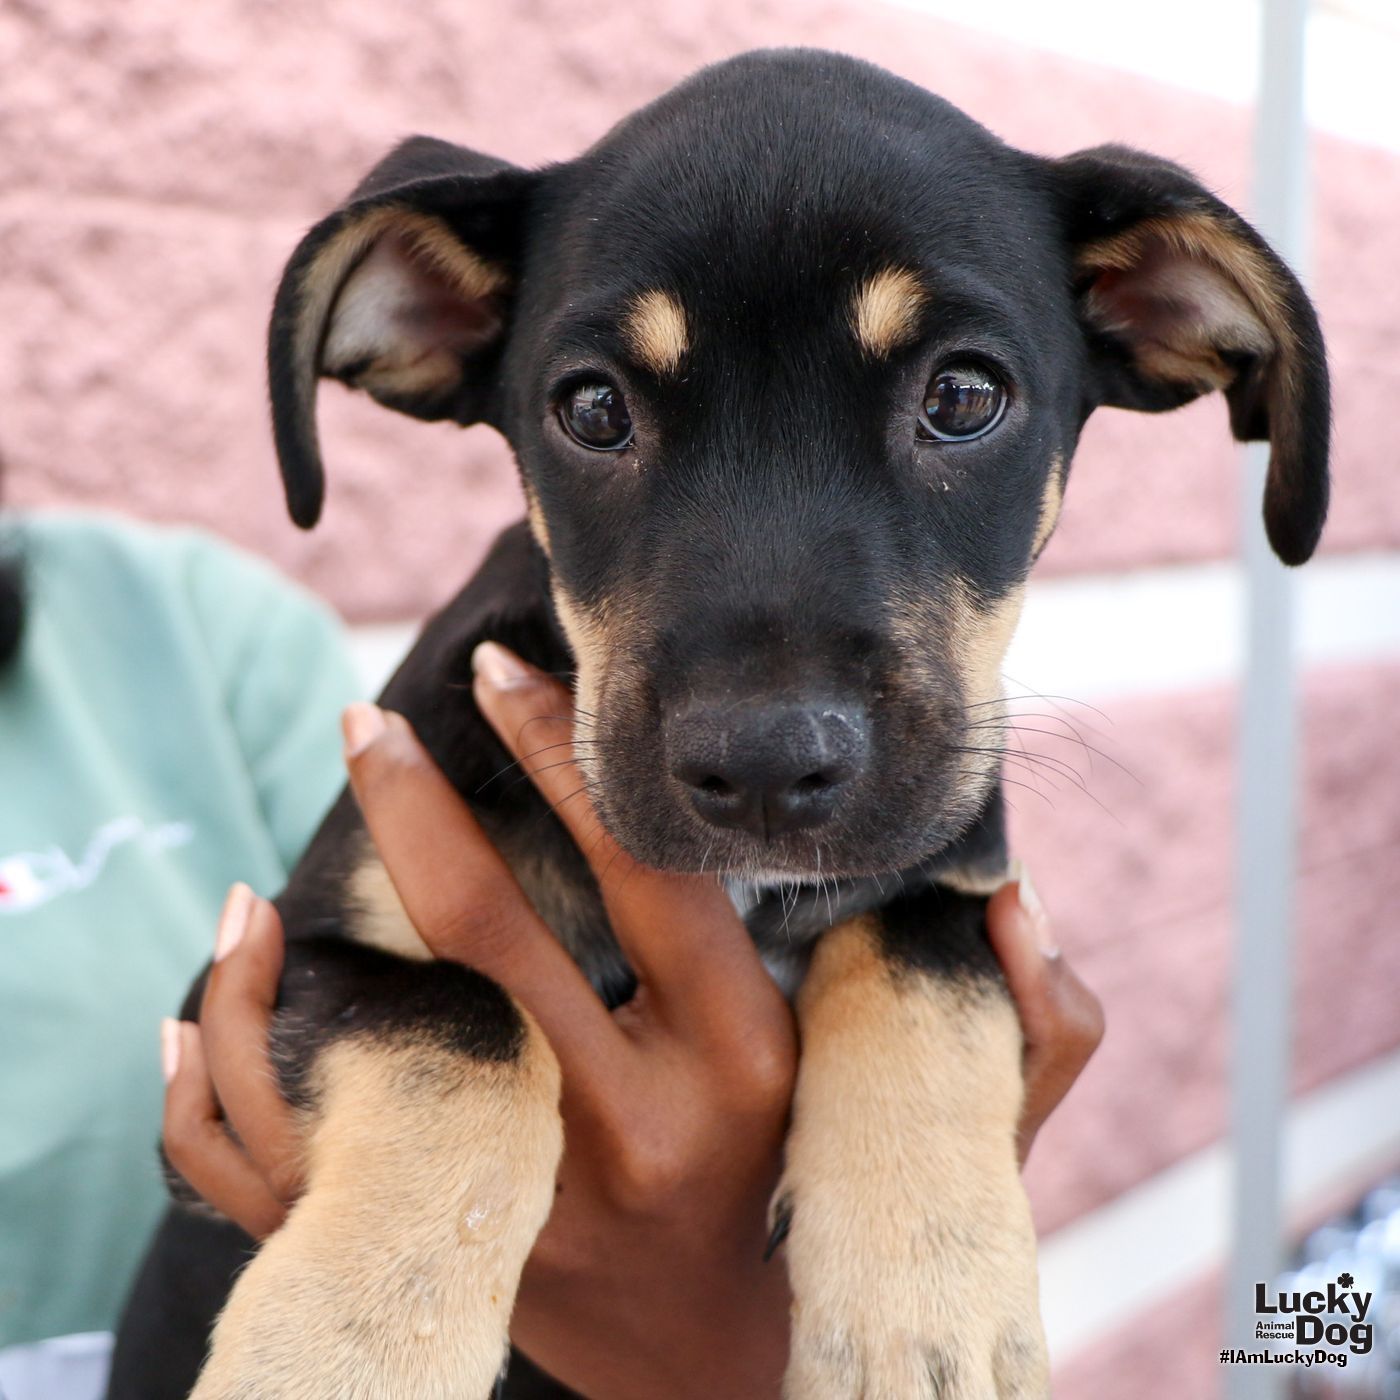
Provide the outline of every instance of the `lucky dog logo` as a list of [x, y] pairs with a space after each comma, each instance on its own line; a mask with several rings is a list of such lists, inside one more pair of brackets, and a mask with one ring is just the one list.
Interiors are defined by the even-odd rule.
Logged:
[[1258, 1316], [1254, 1339], [1272, 1346], [1267, 1352], [1226, 1347], [1219, 1356], [1222, 1364], [1290, 1364], [1298, 1366], [1327, 1365], [1346, 1367], [1350, 1355], [1365, 1356], [1372, 1350], [1375, 1326], [1369, 1316], [1374, 1293], [1358, 1289], [1353, 1275], [1345, 1271], [1324, 1288], [1277, 1289], [1263, 1283], [1255, 1284], [1255, 1311]]

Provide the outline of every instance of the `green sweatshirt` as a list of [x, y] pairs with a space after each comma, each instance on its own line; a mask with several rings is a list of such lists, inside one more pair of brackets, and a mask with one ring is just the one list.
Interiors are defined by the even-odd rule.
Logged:
[[228, 884], [242, 878], [263, 894], [275, 893], [343, 780], [337, 715], [357, 690], [340, 630], [327, 610], [259, 562], [194, 531], [159, 529], [95, 517], [33, 515], [14, 521], [26, 560], [30, 602], [20, 653], [0, 677], [0, 1346], [112, 1326], [164, 1199], [155, 1152], [162, 1096], [157, 1049], [157, 1019], [176, 1013], [187, 985], [209, 954], [217, 912]]

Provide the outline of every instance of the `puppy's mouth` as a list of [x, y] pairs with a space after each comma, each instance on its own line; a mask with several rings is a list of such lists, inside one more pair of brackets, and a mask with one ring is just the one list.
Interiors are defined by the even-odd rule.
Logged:
[[773, 892], [801, 885], [821, 885], [826, 881], [892, 877], [939, 854], [957, 838], [958, 830], [940, 825], [896, 844], [892, 839], [872, 843], [834, 835], [826, 841], [771, 843], [718, 842], [700, 837], [701, 852], [698, 860], [681, 857], [667, 866], [679, 872], [714, 874], [729, 884]]

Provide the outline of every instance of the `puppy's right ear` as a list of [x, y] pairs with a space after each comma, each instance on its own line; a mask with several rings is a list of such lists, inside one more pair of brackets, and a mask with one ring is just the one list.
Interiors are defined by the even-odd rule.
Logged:
[[431, 137], [414, 137], [400, 145], [368, 175], [344, 206], [315, 226], [300, 242], [285, 270], [275, 299], [269, 332], [268, 363], [274, 434], [290, 515], [304, 529], [317, 523], [324, 499], [324, 476], [315, 421], [317, 378], [328, 376], [369, 392], [379, 403], [417, 417], [471, 423], [481, 417], [489, 375], [503, 338], [509, 295], [523, 240], [525, 206], [537, 176]]

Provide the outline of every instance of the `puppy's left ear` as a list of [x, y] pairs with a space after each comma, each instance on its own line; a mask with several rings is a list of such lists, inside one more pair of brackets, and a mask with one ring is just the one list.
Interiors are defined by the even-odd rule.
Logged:
[[1075, 289], [1095, 372], [1094, 403], [1151, 411], [1170, 409], [1218, 388], [1226, 395], [1234, 437], [1242, 441], [1268, 440], [1272, 446], [1263, 507], [1269, 541], [1283, 562], [1298, 565], [1312, 556], [1325, 521], [1329, 490], [1329, 383], [1322, 338], [1313, 306], [1287, 266], [1246, 222], [1177, 165], [1127, 148], [1106, 145], [1049, 163], [1073, 260]]

